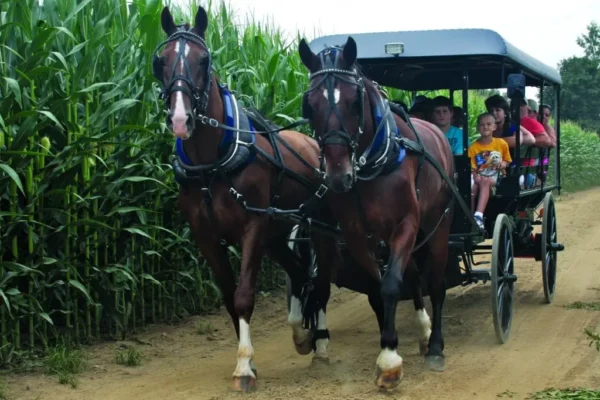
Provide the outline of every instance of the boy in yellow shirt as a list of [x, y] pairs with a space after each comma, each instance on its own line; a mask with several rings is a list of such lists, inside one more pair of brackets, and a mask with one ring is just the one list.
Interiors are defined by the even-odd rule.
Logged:
[[[481, 229], [484, 229], [483, 215], [489, 199], [492, 188], [496, 186], [500, 172], [504, 172], [506, 168], [512, 161], [507, 142], [501, 138], [492, 137], [496, 127], [494, 115], [486, 112], [478, 116], [477, 123], [477, 129], [481, 136], [469, 146], [468, 155], [471, 161], [471, 165], [473, 181], [472, 188], [472, 198], [471, 207], [475, 210], [474, 217]], [[475, 206], [475, 200], [479, 194], [476, 209]]]

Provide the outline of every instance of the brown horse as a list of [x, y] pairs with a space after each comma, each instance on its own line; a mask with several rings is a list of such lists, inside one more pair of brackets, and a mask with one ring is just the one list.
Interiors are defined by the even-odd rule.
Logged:
[[[169, 38], [156, 49], [164, 48], [153, 58], [153, 73], [163, 85], [163, 96], [168, 113], [167, 125], [176, 139], [176, 156], [173, 165], [176, 178], [180, 185], [179, 204], [202, 254], [208, 262], [222, 293], [224, 304], [232, 319], [239, 342], [236, 368], [233, 374], [233, 389], [246, 391], [255, 387], [257, 374], [252, 360], [254, 353], [250, 333], [250, 322], [255, 303], [255, 286], [263, 255], [267, 254], [285, 269], [292, 283], [292, 303], [288, 318], [297, 352], [305, 355], [315, 350], [314, 359], [327, 359], [328, 332], [325, 321], [325, 312], [330, 290], [331, 270], [337, 257], [335, 239], [313, 235], [317, 263], [320, 267], [315, 283], [313, 315], [318, 316], [317, 329], [304, 329], [301, 299], [307, 271], [299, 256], [286, 245], [292, 222], [278, 220], [263, 212], [250, 212], [246, 206], [264, 210], [271, 206], [292, 210], [310, 199], [322, 180], [318, 170], [319, 154], [318, 144], [311, 138], [298, 132], [273, 128], [273, 124], [254, 111], [239, 107], [234, 95], [224, 86], [220, 84], [212, 73], [211, 55], [205, 41], [208, 16], [202, 6], [197, 10], [194, 26], [176, 26], [169, 9], [164, 7], [160, 24]], [[228, 244], [240, 244], [242, 253], [239, 281], [237, 285], [226, 251]], [[324, 220], [331, 221], [316, 207], [315, 215]], [[258, 133], [255, 128], [261, 125], [272, 131]]]
[[[401, 118], [391, 111], [389, 103], [382, 96], [376, 85], [362, 74], [355, 63], [357, 56], [356, 43], [350, 36], [343, 47], [331, 46], [315, 55], [304, 39], [300, 42], [299, 51], [302, 61], [310, 72], [310, 86], [304, 96], [303, 113], [309, 120], [321, 147], [325, 181], [335, 194], [330, 201], [337, 205], [331, 209], [339, 222], [352, 257], [370, 274], [373, 290], [369, 295], [369, 301], [377, 316], [381, 333], [381, 352], [377, 360], [376, 386], [388, 389], [398, 386], [402, 377], [402, 359], [397, 352], [398, 340], [395, 323], [397, 303], [407, 292], [413, 297], [417, 318], [422, 327], [421, 354], [425, 354], [426, 365], [432, 370], [443, 371], [445, 367], [442, 328], [442, 308], [445, 297], [445, 271], [449, 252], [448, 243], [452, 216], [454, 167], [450, 146], [443, 133], [433, 125], [418, 119]], [[380, 273], [369, 237], [386, 244], [389, 254], [387, 266]], [[428, 276], [428, 290], [433, 306], [433, 326], [423, 306], [421, 276]], [[418, 239], [423, 245], [415, 246]]]

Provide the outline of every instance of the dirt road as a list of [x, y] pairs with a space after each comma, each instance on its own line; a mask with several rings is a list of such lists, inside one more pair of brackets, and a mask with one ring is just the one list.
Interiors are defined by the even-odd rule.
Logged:
[[[358, 399], [371, 398], [394, 399], [495, 399], [499, 397], [525, 398], [529, 393], [549, 387], [582, 386], [600, 389], [600, 355], [589, 345], [583, 329], [589, 327], [600, 329], [600, 312], [566, 309], [562, 306], [578, 301], [600, 301], [600, 222], [595, 206], [600, 204], [600, 190], [596, 189], [560, 199], [556, 202], [559, 239], [567, 248], [559, 256], [559, 270], [555, 301], [550, 305], [544, 305], [540, 262], [518, 259], [515, 270], [518, 275], [515, 310], [510, 342], [504, 345], [497, 345], [492, 325], [489, 283], [454, 289], [448, 292], [444, 320], [446, 371], [442, 373], [427, 372], [418, 351], [417, 330], [411, 301], [400, 304], [397, 317], [400, 340], [399, 352], [405, 361], [405, 377], [399, 388], [389, 394], [380, 393], [373, 384], [376, 359], [379, 351], [379, 337], [375, 319], [365, 296], [335, 288], [328, 312], [330, 334], [330, 365], [311, 365], [311, 356], [299, 356], [294, 351], [290, 331], [286, 324], [285, 298], [280, 295], [262, 298], [257, 306], [251, 327], [258, 375], [258, 390], [246, 396], [229, 392], [237, 348], [233, 329], [224, 312], [200, 319], [195, 318], [177, 327], [155, 327], [137, 337], [143, 344], [135, 344], [144, 354], [143, 365], [134, 368], [115, 365], [114, 358], [118, 343], [102, 344], [89, 349], [89, 371], [82, 375], [77, 390], [58, 384], [56, 378], [36, 374], [9, 378], [10, 393], [13, 399], [158, 400], [225, 399]], [[204, 326], [209, 323], [216, 331], [209, 334], [198, 334], [198, 322]], [[431, 316], [430, 303], [427, 299], [428, 312]]]

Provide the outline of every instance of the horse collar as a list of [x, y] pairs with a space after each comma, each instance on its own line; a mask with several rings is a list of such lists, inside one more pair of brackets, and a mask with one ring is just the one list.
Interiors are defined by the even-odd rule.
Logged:
[[[187, 155], [184, 148], [182, 139], [177, 137], [175, 148], [175, 159], [176, 167], [183, 169], [185, 171], [180, 171], [174, 168], [181, 181], [184, 178], [188, 178], [188, 173], [199, 173], [220, 171], [226, 173], [236, 171], [253, 161], [256, 155], [253, 149], [255, 141], [255, 129], [250, 120], [243, 110], [239, 108], [238, 102], [233, 94], [229, 91], [225, 85], [219, 87], [222, 100], [224, 105], [223, 110], [224, 124], [232, 129], [224, 129], [222, 140], [219, 144], [217, 152], [220, 156], [215, 163], [194, 165]], [[181, 177], [182, 172], [186, 175]], [[253, 131], [251, 133], [243, 131]]]

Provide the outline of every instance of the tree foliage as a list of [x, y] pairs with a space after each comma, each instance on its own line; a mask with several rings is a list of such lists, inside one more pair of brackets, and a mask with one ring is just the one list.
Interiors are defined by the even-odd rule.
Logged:
[[584, 57], [575, 56], [562, 60], [559, 64], [559, 70], [562, 76], [563, 84], [561, 95], [561, 118], [572, 120], [578, 123], [587, 129], [600, 133], [600, 74], [599, 70], [600, 62], [600, 26], [595, 22], [591, 22], [587, 27], [587, 32], [578, 37], [576, 42], [584, 51]]

